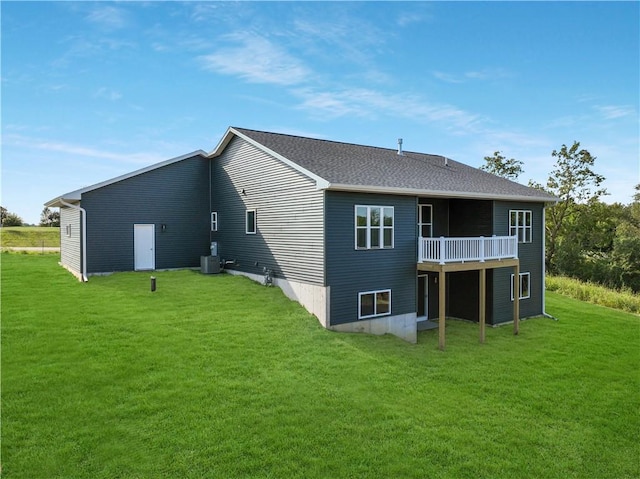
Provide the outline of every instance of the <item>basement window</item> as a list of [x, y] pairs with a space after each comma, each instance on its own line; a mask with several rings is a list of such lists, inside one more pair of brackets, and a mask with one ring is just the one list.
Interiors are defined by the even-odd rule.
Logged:
[[358, 293], [358, 306], [359, 310], [358, 319], [366, 319], [379, 316], [391, 315], [391, 289], [386, 290], [372, 291]]
[[[526, 299], [530, 298], [530, 272], [519, 273], [519, 299]], [[514, 284], [514, 276], [512, 273], [510, 277], [511, 281], [511, 301], [515, 300], [514, 299], [513, 282]]]
[[257, 228], [256, 214], [256, 210], [254, 209], [252, 210], [246, 210], [246, 231], [245, 229], [246, 234], [256, 234]]

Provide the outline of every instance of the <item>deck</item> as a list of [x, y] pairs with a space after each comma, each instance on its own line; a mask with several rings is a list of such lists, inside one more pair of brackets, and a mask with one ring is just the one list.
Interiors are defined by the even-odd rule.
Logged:
[[518, 258], [518, 238], [514, 236], [500, 236], [484, 237], [464, 237], [454, 238], [450, 237], [428, 238], [420, 237], [418, 241], [418, 263], [435, 263], [441, 265], [456, 263], [499, 261]]
[[[459, 271], [479, 270], [479, 310], [480, 342], [484, 342], [485, 338], [486, 304], [486, 269], [510, 267], [514, 270], [513, 289], [517, 291], [520, 266], [518, 255], [518, 238], [514, 236], [491, 236], [493, 237], [437, 238], [428, 238], [420, 237], [418, 243], [418, 257], [417, 270], [422, 271], [438, 272], [438, 281], [439, 309], [438, 313], [439, 349], [445, 349], [445, 337], [447, 273]], [[513, 303], [514, 334], [518, 334], [519, 328], [519, 298], [516, 294]], [[433, 325], [422, 325], [425, 329]]]

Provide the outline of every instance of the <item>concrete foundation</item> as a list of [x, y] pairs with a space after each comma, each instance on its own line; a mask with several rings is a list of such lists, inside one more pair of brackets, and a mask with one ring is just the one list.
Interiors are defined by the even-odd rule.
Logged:
[[[337, 332], [364, 333], [378, 335], [391, 334], [411, 343], [417, 343], [417, 316], [415, 312], [402, 315], [388, 316], [336, 325], [329, 325], [329, 309], [330, 287], [326, 287], [291, 281], [280, 278], [273, 278], [273, 285], [279, 287], [288, 298], [299, 303], [308, 311], [315, 316], [323, 327]], [[224, 269], [229, 274], [245, 276], [259, 283], [264, 284], [265, 279], [263, 275], [254, 274], [230, 269]]]
[[[291, 281], [281, 278], [273, 278], [273, 285], [279, 287], [288, 298], [299, 303], [309, 312], [315, 316], [323, 327], [327, 328], [328, 316], [329, 287], [325, 287], [316, 285]], [[229, 269], [224, 270], [229, 274], [245, 276], [259, 283], [264, 284], [265, 276]]]
[[328, 329], [341, 332], [366, 333], [378, 335], [391, 334], [411, 343], [417, 343], [417, 317], [416, 313], [409, 313], [404, 315], [388, 316], [336, 325], [331, 325]]

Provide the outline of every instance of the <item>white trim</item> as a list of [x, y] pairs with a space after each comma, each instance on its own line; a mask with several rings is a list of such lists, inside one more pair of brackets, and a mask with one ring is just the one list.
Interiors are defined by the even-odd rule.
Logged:
[[[519, 299], [522, 300], [526, 299], [530, 299], [531, 295], [531, 272], [523, 272], [519, 274], [519, 295], [520, 295]], [[522, 296], [522, 291], [523, 277], [528, 276], [528, 296]], [[513, 288], [514, 278], [514, 274], [510, 274], [511, 294], [511, 301], [514, 301], [514, 293]]]
[[429, 190], [413, 188], [390, 187], [366, 185], [354, 185], [335, 183], [329, 183], [326, 189], [334, 191], [357, 192], [389, 194], [411, 196], [424, 196], [442, 198], [475, 199], [480, 199], [506, 201], [512, 201], [538, 203], [556, 203], [561, 200], [552, 196], [544, 197], [540, 197], [513, 195], [505, 195], [474, 192], [470, 192], [435, 190]]
[[[255, 235], [257, 232], [257, 210], [255, 209], [246, 209], [245, 212], [245, 234], [251, 235]], [[252, 212], [253, 214], [253, 231], [249, 231], [249, 213]]]
[[[518, 242], [528, 244], [533, 242], [533, 214], [532, 210], [510, 209], [509, 212], [509, 235], [518, 237]], [[524, 224], [519, 223], [520, 212], [524, 214]], [[514, 212], [516, 215], [516, 225], [512, 225], [512, 216]], [[527, 226], [526, 222], [527, 214], [529, 217], [529, 225]], [[520, 239], [520, 231], [522, 231], [522, 242]], [[515, 229], [515, 234], [511, 231]], [[529, 233], [527, 242], [527, 232]]]
[[[358, 319], [368, 319], [376, 317], [388, 316], [391, 315], [392, 309], [392, 298], [391, 289], [386, 289], [382, 290], [378, 290], [361, 292], [358, 293]], [[362, 307], [362, 296], [374, 294], [374, 314], [368, 315], [363, 316], [361, 311]], [[386, 313], [377, 313], [377, 295], [382, 293], [388, 293], [389, 297], [389, 301], [388, 310]]]
[[208, 154], [209, 158], [213, 158], [219, 156], [231, 140], [231, 135], [238, 136], [255, 147], [275, 158], [311, 179], [315, 181], [317, 189], [326, 189], [330, 186], [328, 181], [287, 158], [256, 141], [232, 127], [229, 127], [223, 138], [218, 144], [215, 149]]
[[[387, 249], [393, 249], [395, 241], [395, 210], [394, 206], [373, 205], [368, 205], [356, 204], [354, 207], [354, 246], [356, 250]], [[380, 224], [378, 227], [370, 225], [371, 209], [376, 208], [380, 209]], [[367, 208], [366, 218], [367, 224], [364, 226], [358, 226], [358, 208]], [[371, 246], [371, 231], [374, 229], [378, 229], [380, 233], [380, 246]], [[389, 208], [392, 212], [392, 225], [389, 227], [384, 225], [384, 210]], [[366, 246], [358, 246], [358, 230], [366, 230]], [[384, 246], [384, 232], [389, 229], [391, 230], [391, 246]]]

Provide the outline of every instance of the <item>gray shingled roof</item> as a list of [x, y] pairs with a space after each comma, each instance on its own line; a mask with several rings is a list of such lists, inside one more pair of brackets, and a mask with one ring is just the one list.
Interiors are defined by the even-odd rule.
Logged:
[[508, 199], [530, 201], [556, 201], [554, 197], [544, 192], [499, 177], [456, 161], [439, 156], [406, 151], [398, 155], [397, 150], [266, 132], [232, 127], [230, 131], [242, 134], [330, 183], [329, 189], [339, 189], [365, 191], [387, 191], [396, 193], [419, 194], [453, 197], [471, 197], [489, 199]]

